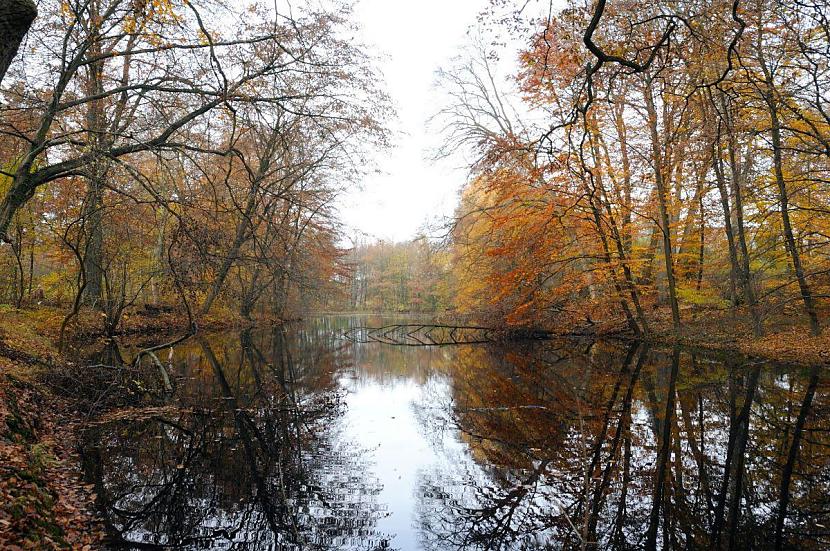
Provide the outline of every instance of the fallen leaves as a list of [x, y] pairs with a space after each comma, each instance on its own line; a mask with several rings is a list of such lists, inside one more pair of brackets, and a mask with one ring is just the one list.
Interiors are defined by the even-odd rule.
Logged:
[[95, 496], [92, 486], [83, 484], [78, 468], [79, 462], [72, 445], [73, 433], [71, 425], [61, 423], [52, 397], [35, 386], [6, 375], [0, 375], [0, 550], [28, 549], [46, 550], [55, 549], [98, 549], [105, 535], [101, 523], [95, 518], [91, 509]]

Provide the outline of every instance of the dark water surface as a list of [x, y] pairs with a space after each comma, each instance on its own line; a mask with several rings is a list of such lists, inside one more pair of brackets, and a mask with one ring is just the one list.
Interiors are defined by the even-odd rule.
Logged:
[[129, 548], [222, 549], [595, 549], [830, 548], [830, 396], [826, 368], [789, 368], [737, 360], [720, 360], [617, 344], [565, 341], [492, 346], [409, 347], [348, 343], [337, 336], [353, 324], [377, 325], [388, 320], [328, 316], [281, 328], [192, 339], [177, 346], [170, 359], [176, 389], [164, 408], [98, 425], [87, 431], [84, 455], [86, 474], [96, 485], [99, 504], [114, 543]]

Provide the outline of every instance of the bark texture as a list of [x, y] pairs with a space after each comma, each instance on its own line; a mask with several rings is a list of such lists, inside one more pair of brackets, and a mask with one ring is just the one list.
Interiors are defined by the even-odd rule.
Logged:
[[2, 82], [7, 70], [18, 51], [19, 46], [37, 15], [37, 9], [33, 0], [0, 0], [0, 82]]

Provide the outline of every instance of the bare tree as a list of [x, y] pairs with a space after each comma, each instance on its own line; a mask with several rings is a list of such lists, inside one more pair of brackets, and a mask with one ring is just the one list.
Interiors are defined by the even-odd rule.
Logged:
[[[91, 180], [93, 191], [104, 182], [108, 162], [128, 163], [141, 152], [187, 148], [183, 131], [197, 127], [208, 134], [214, 125], [210, 115], [221, 105], [230, 110], [243, 103], [289, 103], [295, 98], [272, 86], [274, 76], [306, 68], [309, 54], [315, 47], [314, 29], [321, 30], [327, 23], [323, 15], [312, 16], [304, 23], [292, 20], [269, 21], [268, 13], [246, 13], [244, 20], [215, 1], [189, 2], [176, 13], [172, 5], [120, 0], [74, 0], [72, 2], [47, 2], [32, 36], [41, 58], [37, 68], [26, 71], [24, 87], [6, 91], [10, 101], [6, 111], [26, 111], [35, 115], [32, 126], [20, 127], [4, 120], [1, 133], [27, 144], [15, 171], [5, 174], [14, 181], [0, 201], [0, 235], [7, 240], [6, 231], [15, 212], [41, 187], [55, 180], [79, 174]], [[234, 27], [222, 34], [209, 28], [205, 22], [224, 18], [234, 21]]]

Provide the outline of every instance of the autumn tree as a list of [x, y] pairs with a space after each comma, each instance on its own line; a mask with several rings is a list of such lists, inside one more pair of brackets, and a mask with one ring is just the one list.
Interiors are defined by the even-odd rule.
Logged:
[[[779, 314], [792, 301], [794, 288], [813, 333], [818, 333], [823, 291], [827, 286], [827, 197], [822, 188], [827, 176], [825, 85], [829, 55], [827, 18], [815, 3], [686, 2], [609, 4], [601, 0], [588, 6], [573, 4], [530, 21], [526, 48], [518, 54], [519, 69], [512, 83], [494, 78], [491, 55], [482, 47], [443, 74], [451, 105], [439, 111], [449, 149], [472, 152], [471, 179], [457, 214], [455, 242], [461, 258], [479, 258], [457, 266], [475, 270], [496, 289], [489, 308], [478, 300], [478, 308], [501, 310], [503, 318], [535, 323], [557, 319], [592, 325], [592, 311], [615, 312], [635, 335], [652, 331], [653, 311], [666, 306], [674, 334], [682, 331], [685, 310], [729, 307], [735, 320], [746, 318], [754, 335], [763, 335], [765, 319]], [[524, 8], [517, 8], [515, 17], [502, 19], [513, 29]], [[461, 286], [457, 294], [461, 303], [467, 294]]]
[[[281, 317], [300, 303], [297, 290], [328, 285], [339, 265], [338, 224], [334, 198], [362, 178], [371, 149], [386, 147], [385, 119], [392, 113], [371, 56], [355, 41], [347, 7], [282, 11], [280, 6], [249, 5], [244, 11], [218, 2], [144, 2], [86, 0], [44, 3], [30, 38], [32, 48], [24, 64], [13, 65], [2, 92], [6, 100], [0, 113], [3, 146], [2, 227], [12, 247], [7, 272], [13, 274], [15, 302], [21, 303], [22, 289], [35, 287], [57, 304], [75, 303], [73, 313], [91, 306], [103, 312], [107, 332], [116, 331], [123, 313], [137, 303], [156, 311], [171, 304], [196, 316], [207, 314], [215, 304], [242, 313]], [[46, 249], [56, 246], [70, 270], [59, 277]]]

